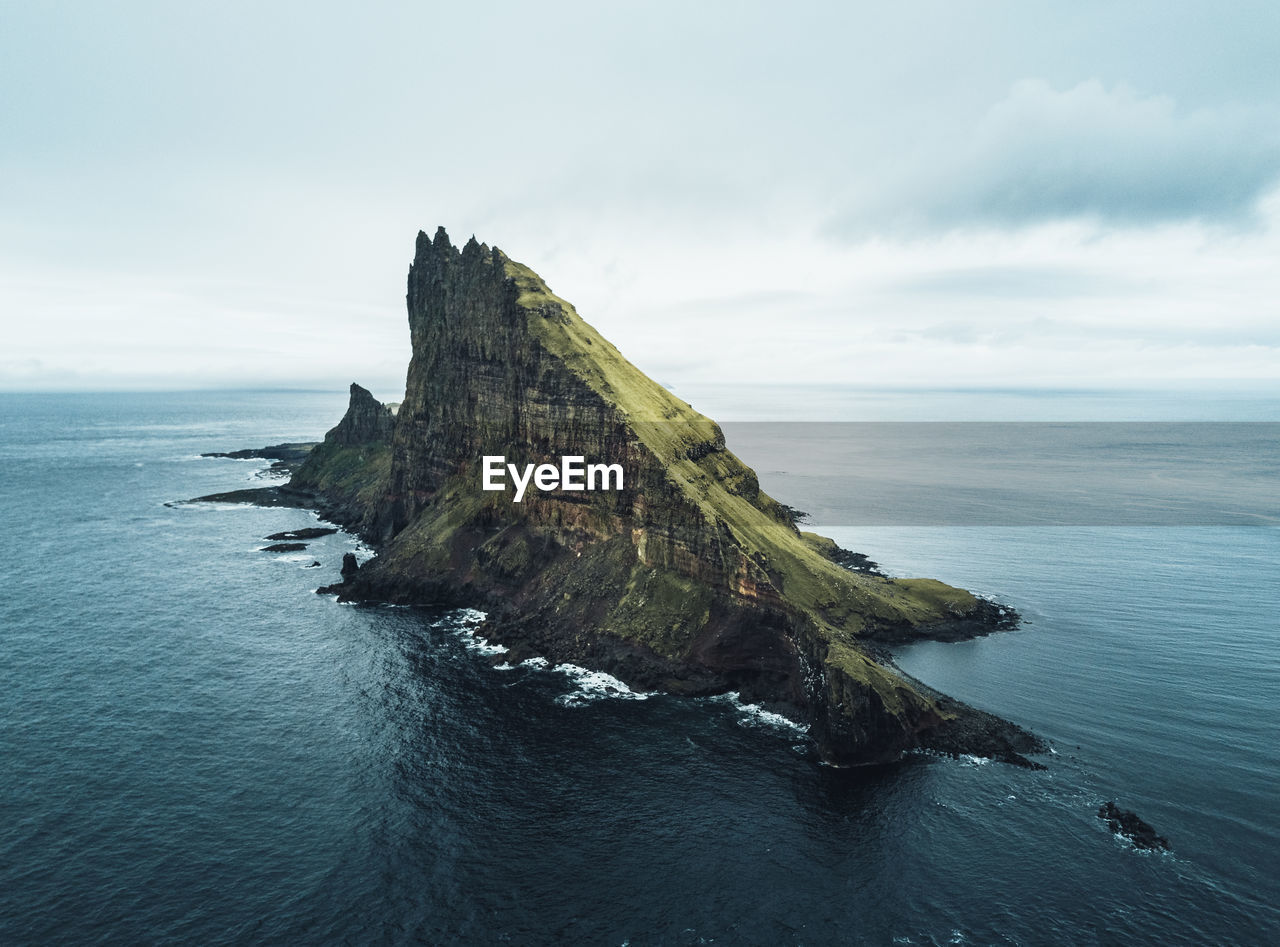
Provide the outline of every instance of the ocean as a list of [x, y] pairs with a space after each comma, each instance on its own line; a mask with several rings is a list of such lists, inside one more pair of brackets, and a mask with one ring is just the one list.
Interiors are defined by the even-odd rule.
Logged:
[[[1259, 944], [1280, 942], [1280, 648], [1280, 532], [1274, 527], [1278, 444], [1274, 424], [1176, 424], [1164, 415], [1131, 415], [1124, 429], [1033, 417], [1061, 428], [919, 426], [725, 427], [729, 440], [778, 499], [811, 512], [812, 526], [898, 575], [929, 575], [1014, 605], [1024, 617], [1019, 629], [960, 644], [921, 643], [898, 651], [900, 666], [938, 689], [1026, 726], [1053, 743], [1042, 772], [979, 760], [918, 757], [896, 765], [844, 771], [819, 764], [800, 728], [730, 697], [690, 700], [636, 693], [582, 669], [511, 663], [475, 633], [477, 612], [342, 605], [312, 590], [335, 580], [344, 552], [370, 553], [344, 532], [291, 554], [261, 552], [267, 534], [316, 524], [308, 511], [181, 503], [190, 497], [262, 483], [266, 462], [199, 458], [199, 453], [317, 438], [342, 415], [347, 393], [0, 394], [0, 509], [9, 584], [0, 600], [0, 943], [559, 944]], [[1141, 852], [1110, 833], [1095, 811], [1106, 799], [1137, 812], [1171, 841], [1171, 852]], [[939, 462], [922, 464], [906, 443], [941, 445]], [[880, 462], [844, 469], [858, 450]], [[1274, 421], [1269, 409], [1228, 419]]]

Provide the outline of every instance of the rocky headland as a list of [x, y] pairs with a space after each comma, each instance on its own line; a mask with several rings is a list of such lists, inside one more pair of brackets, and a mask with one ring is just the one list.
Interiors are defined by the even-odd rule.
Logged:
[[[719, 426], [639, 371], [528, 268], [474, 239], [458, 250], [441, 228], [433, 238], [419, 233], [406, 293], [412, 346], [404, 403], [396, 411], [353, 384], [348, 412], [323, 442], [285, 461], [294, 471], [287, 485], [201, 498], [311, 507], [362, 536], [378, 553], [362, 566], [344, 562], [342, 582], [326, 589], [346, 600], [478, 607], [487, 612], [484, 635], [511, 648], [511, 658], [541, 656], [604, 670], [637, 688], [691, 696], [735, 691], [806, 723], [824, 759], [839, 764], [883, 762], [912, 750], [975, 754], [1033, 766], [1023, 755], [1044, 749], [1037, 738], [1013, 724], [955, 701], [900, 673], [886, 656], [885, 644], [926, 638], [955, 640], [1015, 626], [1013, 612], [935, 580], [885, 578], [870, 561], [796, 525], [800, 515], [761, 492], [755, 473], [728, 450]], [[514, 503], [512, 490], [483, 489], [482, 459], [496, 454], [521, 468], [574, 456], [624, 471], [620, 490], [536, 489]]]

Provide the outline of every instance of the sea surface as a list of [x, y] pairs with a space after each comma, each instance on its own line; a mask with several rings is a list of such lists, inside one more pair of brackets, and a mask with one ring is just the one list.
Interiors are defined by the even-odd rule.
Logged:
[[[845, 771], [818, 764], [802, 729], [728, 697], [693, 701], [631, 693], [602, 675], [530, 663], [514, 666], [476, 634], [478, 612], [344, 606], [312, 590], [336, 579], [344, 552], [370, 553], [342, 532], [290, 555], [261, 552], [267, 534], [316, 524], [308, 511], [181, 503], [189, 497], [263, 483], [265, 462], [199, 458], [199, 453], [316, 438], [342, 415], [346, 393], [227, 392], [170, 394], [0, 395], [0, 507], [7, 581], [0, 603], [0, 944], [1136, 944], [1280, 944], [1280, 536], [1257, 478], [1280, 473], [1267, 427], [1204, 424], [1128, 431], [1113, 444], [1085, 427], [1054, 443], [1084, 444], [1103, 469], [1154, 466], [1186, 487], [1152, 524], [1086, 512], [1035, 518], [1036, 509], [1058, 509], [1062, 482], [1020, 435], [987, 450], [1018, 490], [982, 516], [895, 523], [885, 509], [908, 508], [910, 478], [884, 474], [877, 516], [860, 516], [877, 476], [853, 469], [845, 501], [831, 485], [842, 469], [802, 469], [814, 434], [797, 429], [795, 452], [777, 429], [728, 437], [782, 502], [822, 501], [817, 528], [897, 575], [931, 575], [1016, 606], [1025, 620], [1017, 630], [962, 644], [919, 644], [899, 652], [899, 664], [931, 685], [1033, 729], [1055, 746], [1039, 772], [973, 759], [916, 758], [899, 765]], [[1095, 810], [1110, 798], [1142, 815], [1172, 842], [1171, 853], [1143, 853], [1108, 832]], [[1233, 459], [1206, 479], [1205, 456]], [[983, 484], [967, 456], [964, 489]]]

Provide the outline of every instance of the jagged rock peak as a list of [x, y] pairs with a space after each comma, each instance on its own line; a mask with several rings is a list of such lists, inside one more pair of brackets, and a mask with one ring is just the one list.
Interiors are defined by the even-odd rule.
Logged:
[[428, 237], [424, 230], [418, 233], [415, 248], [415, 264], [422, 265], [431, 260], [447, 264], [460, 259], [468, 263], [480, 261], [497, 264], [502, 263], [507, 258], [496, 245], [492, 247], [477, 240], [474, 233], [460, 250], [453, 245], [445, 228], [441, 226], [436, 229], [434, 237]]
[[393, 430], [394, 414], [390, 407], [379, 402], [368, 390], [353, 382], [350, 388], [350, 397], [347, 411], [339, 423], [325, 435], [325, 443], [350, 446], [389, 442]]
[[415, 246], [415, 264], [422, 264], [429, 260], [434, 261], [438, 264], [446, 264], [459, 257], [459, 250], [452, 245], [449, 236], [444, 227], [440, 226], [436, 231], [434, 237], [430, 237], [423, 231], [419, 231]]
[[465, 245], [462, 251], [462, 258], [469, 262], [474, 259], [480, 259], [490, 257], [489, 247], [485, 244], [478, 242], [476, 238], [473, 234]]

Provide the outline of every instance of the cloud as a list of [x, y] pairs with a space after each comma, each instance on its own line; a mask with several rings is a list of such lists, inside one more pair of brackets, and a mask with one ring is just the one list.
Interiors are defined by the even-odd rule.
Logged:
[[1131, 277], [1084, 267], [1040, 265], [987, 265], [927, 271], [894, 281], [888, 287], [893, 292], [949, 297], [1066, 298], [1135, 293], [1146, 287], [1143, 283]]
[[1020, 80], [956, 141], [931, 141], [881, 192], [861, 200], [834, 228], [848, 235], [886, 224], [905, 229], [948, 229], [976, 224], [1016, 227], [1060, 220], [1087, 219], [1129, 227], [1180, 221], [1241, 224], [1251, 222], [1259, 199], [1280, 177], [1280, 133], [1274, 108], [1234, 106], [1183, 110], [1168, 96], [1141, 94], [1122, 84], [1109, 89], [1095, 78], [1059, 92], [1041, 78]]

